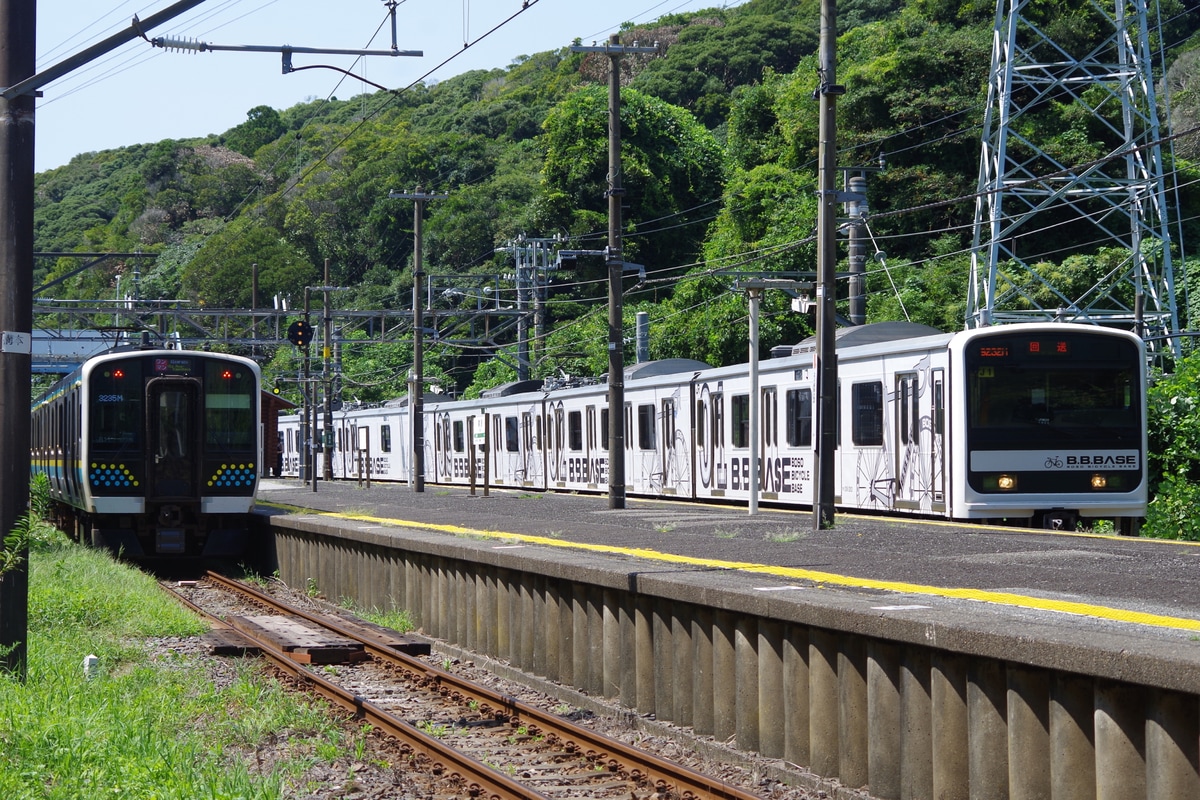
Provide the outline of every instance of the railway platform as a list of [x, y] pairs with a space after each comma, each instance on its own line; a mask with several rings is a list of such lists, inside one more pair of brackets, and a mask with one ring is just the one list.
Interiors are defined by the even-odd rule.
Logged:
[[796, 585], [890, 598], [900, 605], [935, 604], [947, 611], [960, 606], [978, 614], [982, 602], [995, 614], [1019, 621], [1030, 617], [1075, 628], [1085, 623], [1112, 630], [1127, 624], [1129, 634], [1190, 638], [1200, 635], [1200, 594], [1196, 574], [1200, 561], [1200, 544], [1085, 533], [1070, 533], [840, 513], [830, 529], [814, 530], [811, 512], [763, 508], [751, 516], [745, 506], [699, 504], [627, 497], [624, 509], [610, 509], [607, 497], [491, 489], [488, 494], [459, 487], [429, 485], [420, 494], [407, 485], [375, 482], [369, 489], [353, 481], [317, 481], [317, 490], [298, 480], [265, 480], [259, 491], [259, 508], [311, 509], [348, 519], [364, 517], [395, 525], [503, 540], [652, 561], [661, 569], [743, 569]]
[[1194, 576], [1200, 547], [1143, 539], [838, 514], [832, 528], [814, 531], [809, 513], [626, 499], [626, 509], [609, 509], [607, 497], [427, 486], [420, 494], [405, 485], [318, 481], [316, 492], [298, 481], [267, 480], [260, 487], [257, 510], [280, 575], [292, 586], [316, 585], [327, 597], [351, 600], [363, 607], [407, 608], [428, 635], [580, 691], [811, 771], [833, 798], [1112, 797], [1181, 800], [1200, 796], [1200, 609]]

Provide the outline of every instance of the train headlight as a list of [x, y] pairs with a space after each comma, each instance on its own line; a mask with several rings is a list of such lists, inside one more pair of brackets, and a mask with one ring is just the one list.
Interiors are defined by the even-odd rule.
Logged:
[[1090, 485], [1092, 489], [1098, 490], [1102, 490], [1108, 487], [1108, 481], [1107, 476], [1100, 474], [1093, 474], [1090, 479]]
[[1015, 475], [1001, 474], [996, 479], [998, 489], [1002, 491], [1015, 491], [1017, 484], [1017, 480]]

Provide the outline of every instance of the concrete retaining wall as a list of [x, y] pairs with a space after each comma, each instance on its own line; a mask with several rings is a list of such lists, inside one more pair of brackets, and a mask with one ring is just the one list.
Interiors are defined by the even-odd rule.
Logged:
[[803, 588], [744, 572], [676, 567], [626, 558], [306, 517], [273, 516], [267, 538], [281, 578], [295, 587], [313, 584], [330, 600], [350, 599], [363, 608], [406, 609], [425, 633], [632, 708], [797, 765], [882, 799], [1193, 800], [1200, 797], [1200, 644], [1190, 638], [1142, 634], [1135, 626], [1076, 624], [1071, 619], [989, 607], [947, 608], [897, 604], [895, 596]]

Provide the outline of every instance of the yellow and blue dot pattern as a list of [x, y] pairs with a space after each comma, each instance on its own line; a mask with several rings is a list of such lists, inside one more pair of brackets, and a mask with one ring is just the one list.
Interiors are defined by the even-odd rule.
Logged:
[[92, 462], [89, 477], [92, 487], [121, 488], [137, 487], [140, 483], [125, 464]]
[[255, 465], [251, 463], [242, 463], [238, 464], [222, 464], [208, 480], [208, 487], [249, 487], [253, 485], [255, 480]]

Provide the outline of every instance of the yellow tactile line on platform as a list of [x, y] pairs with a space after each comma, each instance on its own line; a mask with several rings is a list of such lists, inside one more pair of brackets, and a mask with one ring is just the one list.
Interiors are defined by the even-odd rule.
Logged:
[[1055, 600], [987, 590], [930, 586], [901, 582], [884, 581], [810, 570], [745, 562], [726, 561], [677, 555], [654, 550], [572, 542], [541, 536], [363, 515], [321, 511], [276, 503], [259, 504], [304, 515], [323, 516], [452, 534], [509, 540], [555, 547], [629, 556], [668, 563], [717, 569], [726, 569], [813, 582], [819, 584], [957, 599], [962, 599], [1036, 610], [1051, 611], [1135, 624], [1174, 629], [1200, 631], [1200, 620], [1152, 614], [1078, 602]]

